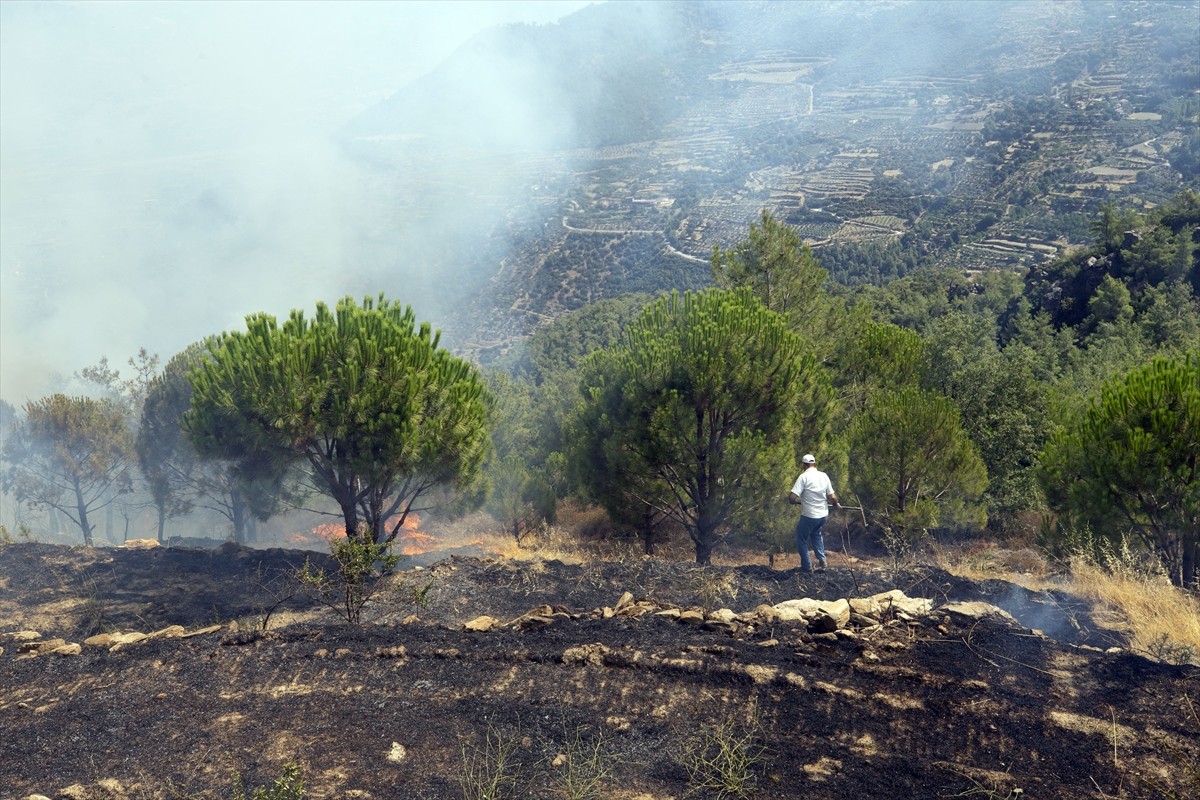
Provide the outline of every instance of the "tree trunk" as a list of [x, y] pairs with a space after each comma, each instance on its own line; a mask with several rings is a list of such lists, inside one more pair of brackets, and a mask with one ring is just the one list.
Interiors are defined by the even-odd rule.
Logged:
[[92, 527], [89, 522], [87, 513], [88, 509], [78, 482], [74, 485], [79, 523], [83, 533], [84, 540], [84, 544], [89, 547], [93, 547], [92, 531]]
[[351, 501], [350, 503], [341, 505], [343, 516], [346, 535], [348, 539], [358, 537], [359, 533], [359, 527], [357, 511], [355, 504]]
[[1182, 569], [1181, 582], [1186, 589], [1197, 589], [1197, 552], [1200, 548], [1200, 543], [1194, 538], [1184, 538], [1182, 542]]
[[157, 509], [158, 513], [157, 540], [160, 544], [164, 544], [165, 522], [166, 519], [165, 504], [159, 504]]
[[234, 529], [234, 540], [239, 546], [244, 544], [245, 536], [245, 527], [246, 511], [244, 498], [242, 494], [239, 490], [235, 489], [231, 492], [231, 519]]

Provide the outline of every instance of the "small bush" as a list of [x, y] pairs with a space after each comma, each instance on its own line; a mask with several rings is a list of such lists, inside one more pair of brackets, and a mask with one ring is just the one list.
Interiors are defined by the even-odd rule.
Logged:
[[604, 785], [613, 775], [613, 765], [606, 751], [606, 743], [601, 730], [593, 737], [585, 738], [579, 728], [565, 734], [564, 752], [554, 761], [560, 771], [556, 779], [566, 800], [600, 800], [604, 795]]
[[490, 723], [482, 745], [474, 745], [464, 742], [461, 749], [462, 767], [459, 778], [465, 800], [497, 800], [511, 796], [517, 786], [520, 775], [517, 751], [521, 738], [517, 735], [507, 736]]
[[[376, 544], [368, 535], [332, 540], [330, 544], [331, 554], [339, 567], [335, 574], [316, 567], [308, 559], [295, 577], [311, 590], [318, 601], [338, 611], [349, 624], [360, 625], [362, 609], [377, 594], [381, 577], [392, 572], [405, 556], [390, 553], [390, 543]], [[404, 587], [410, 593], [412, 602], [423, 603], [430, 586], [422, 588]]]
[[230, 800], [304, 800], [308, 797], [299, 768], [294, 764], [290, 762], [284, 765], [281, 775], [269, 786], [261, 787], [254, 790], [248, 795], [245, 791], [240, 776], [235, 775]]
[[679, 761], [688, 774], [688, 790], [685, 796], [713, 797], [717, 800], [732, 800], [750, 797], [757, 785], [762, 765], [767, 759], [768, 751], [762, 743], [764, 736], [758, 709], [753, 706], [748, 722], [740, 722], [729, 716], [715, 727], [707, 728], [688, 738], [684, 743]]

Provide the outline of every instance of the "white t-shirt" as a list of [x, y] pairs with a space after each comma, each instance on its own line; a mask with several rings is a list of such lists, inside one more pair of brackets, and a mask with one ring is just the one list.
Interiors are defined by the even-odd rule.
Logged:
[[828, 475], [814, 467], [810, 467], [803, 472], [796, 481], [791, 491], [799, 497], [802, 516], [812, 518], [821, 518], [828, 516], [828, 505], [827, 496], [835, 493]]

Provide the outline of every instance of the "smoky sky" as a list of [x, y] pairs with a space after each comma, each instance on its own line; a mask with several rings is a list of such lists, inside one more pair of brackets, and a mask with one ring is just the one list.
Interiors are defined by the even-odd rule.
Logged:
[[[453, 277], [421, 274], [419, 264], [382, 251], [389, 220], [380, 178], [346, 156], [332, 136], [347, 121], [429, 71], [479, 31], [513, 21], [547, 25], [585, 6], [586, 2], [120, 2], [7, 2], [0, 3], [0, 396], [17, 405], [50, 392], [72, 388], [65, 377], [105, 356], [118, 367], [142, 346], [166, 359], [197, 339], [242, 325], [244, 315], [262, 310], [283, 317], [292, 308], [312, 309], [316, 302], [386, 291], [404, 301], [404, 291]], [[383, 286], [355, 266], [397, 259], [397, 286]], [[437, 309], [416, 306], [420, 318], [430, 319]]]

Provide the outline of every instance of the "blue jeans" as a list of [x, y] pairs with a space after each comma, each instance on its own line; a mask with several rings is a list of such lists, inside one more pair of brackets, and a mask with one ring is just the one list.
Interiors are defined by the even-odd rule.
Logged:
[[823, 567], [827, 563], [822, 530], [827, 517], [815, 518], [801, 516], [795, 528], [796, 544], [801, 560], [801, 568], [806, 571], [811, 571], [812, 563], [809, 553], [810, 546], [815, 553], [819, 564]]

